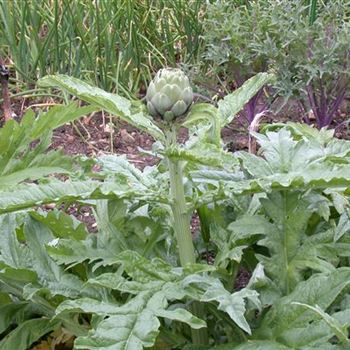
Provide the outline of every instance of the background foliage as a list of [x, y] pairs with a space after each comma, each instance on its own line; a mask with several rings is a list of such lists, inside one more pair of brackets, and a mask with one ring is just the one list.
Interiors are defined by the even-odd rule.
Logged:
[[[299, 103], [305, 121], [311, 123], [308, 113], [311, 109], [319, 128], [330, 124], [348, 93], [349, 83], [349, 61], [350, 53], [348, 43], [350, 28], [349, 10], [350, 2], [346, 0], [326, 1], [257, 1], [241, 2], [218, 0], [208, 6], [207, 16], [203, 27], [206, 47], [205, 56], [212, 63], [213, 69], [222, 74], [222, 80], [228, 83], [232, 81], [238, 86], [250, 76], [258, 72], [271, 69], [277, 74], [274, 86], [274, 94], [287, 100], [292, 98]], [[265, 108], [262, 90], [246, 107], [246, 117], [250, 123], [256, 114]]]
[[29, 85], [34, 84], [37, 79], [47, 74], [64, 73], [91, 81], [95, 84], [109, 90], [121, 91], [123, 93], [136, 93], [141, 85], [149, 81], [153, 72], [164, 66], [173, 66], [178, 62], [190, 62], [198, 58], [201, 41], [200, 36], [202, 32], [201, 18], [203, 14], [201, 1], [125, 0], [76, 1], [60, 0], [16, 1], [1, 0], [0, 5], [0, 55], [4, 58], [9, 57], [17, 72], [17, 79]]
[[129, 96], [142, 95], [153, 73], [162, 67], [180, 65], [189, 72], [197, 86], [197, 90], [206, 96], [221, 98], [227, 93], [242, 85], [244, 81], [258, 72], [272, 70], [278, 75], [273, 88], [261, 90], [243, 107], [246, 118], [250, 124], [256, 115], [267, 110], [279, 95], [286, 101], [292, 99], [297, 106], [296, 110], [306, 122], [312, 123], [314, 118], [318, 127], [330, 125], [348, 94], [349, 74], [349, 54], [348, 40], [350, 29], [349, 12], [350, 4], [348, 0], [325, 1], [235, 1], [219, 0], [207, 2], [200, 1], [126, 0], [74, 1], [62, 0], [12, 1], [1, 0], [0, 5], [0, 56], [17, 72], [11, 82], [31, 90], [37, 79], [47, 74], [62, 73], [81, 78], [105, 89]]

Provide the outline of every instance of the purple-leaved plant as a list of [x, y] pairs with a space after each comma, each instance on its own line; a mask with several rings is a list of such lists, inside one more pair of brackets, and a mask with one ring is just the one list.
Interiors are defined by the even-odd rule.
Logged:
[[221, 75], [224, 82], [234, 81], [234, 86], [239, 87], [244, 80], [258, 72], [272, 70], [276, 75], [275, 84], [267, 91], [274, 96], [268, 101], [262, 89], [246, 105], [244, 109], [246, 118], [250, 124], [256, 115], [265, 110], [277, 96], [283, 97], [285, 102], [292, 100], [298, 103], [304, 121], [309, 124], [315, 124], [319, 128], [331, 125], [348, 92], [350, 68], [350, 20], [349, 16], [350, 0], [336, 0], [325, 2], [319, 2], [300, 0], [291, 1], [287, 0], [242, 1], [220, 0], [208, 5], [207, 18], [204, 24], [206, 48], [205, 58], [212, 63], [213, 71]]
[[[270, 17], [269, 29], [264, 40], [256, 41], [254, 45], [256, 52], [267, 57], [269, 66], [278, 75], [274, 86], [278, 94], [284, 96], [287, 100], [291, 97], [295, 99], [301, 107], [303, 120], [309, 124], [315, 124], [319, 128], [330, 126], [348, 93], [350, 68], [350, 47], [349, 43], [350, 31], [350, 21], [349, 16], [350, 2], [346, 0], [336, 0], [325, 3], [318, 2], [313, 21], [309, 21], [311, 1], [307, 6], [303, 0], [290, 1], [286, 0], [278, 1], [268, 0], [263, 10], [263, 17]], [[311, 114], [315, 118], [310, 118]]]

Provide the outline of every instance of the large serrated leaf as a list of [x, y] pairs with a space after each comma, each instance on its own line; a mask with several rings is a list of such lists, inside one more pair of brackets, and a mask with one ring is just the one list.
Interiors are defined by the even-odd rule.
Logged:
[[228, 292], [217, 278], [213, 278], [208, 276], [190, 275], [185, 278], [184, 283], [189, 286], [195, 286], [203, 291], [200, 298], [200, 301], [205, 302], [215, 301], [219, 304], [218, 308], [227, 313], [236, 324], [245, 331], [250, 334], [251, 330], [249, 325], [244, 316], [246, 309], [245, 307], [246, 303], [246, 299], [250, 300], [258, 308], [260, 307], [260, 303], [258, 299], [258, 292], [248, 289], [242, 289], [241, 291], [232, 293]]
[[66, 302], [60, 306], [59, 311], [66, 311], [79, 309], [85, 312], [93, 312], [104, 315], [107, 313], [109, 317], [99, 323], [95, 331], [92, 331], [90, 335], [86, 337], [79, 337], [76, 341], [74, 346], [78, 349], [98, 349], [105, 350], [109, 349], [132, 350], [139, 350], [153, 345], [157, 337], [160, 324], [158, 317], [163, 317], [184, 322], [195, 328], [201, 328], [206, 324], [183, 309], [169, 310], [164, 309], [167, 305], [164, 294], [153, 290], [139, 292], [137, 296], [122, 306], [115, 306], [99, 303], [92, 303], [80, 301], [81, 300]]
[[208, 143], [213, 144], [220, 147], [221, 137], [221, 133], [220, 118], [218, 109], [212, 105], [207, 103], [197, 103], [192, 106], [183, 124], [184, 126], [189, 128], [190, 137], [187, 143], [188, 145], [199, 144], [198, 140]]
[[152, 194], [149, 190], [143, 189], [140, 193], [139, 188], [135, 188], [132, 184], [128, 183], [126, 178], [122, 177], [119, 180], [116, 176], [113, 180], [102, 182], [90, 180], [80, 181], [70, 181], [68, 180], [64, 182], [55, 180], [42, 184], [24, 184], [20, 185], [14, 190], [4, 191], [0, 192], [0, 213], [4, 213], [16, 211], [49, 203], [54, 203], [68, 201], [75, 201], [91, 199], [126, 198], [136, 197], [143, 198], [156, 198], [157, 195]]
[[313, 271], [328, 272], [333, 271], [335, 268], [331, 261], [335, 261], [337, 257], [342, 255], [347, 248], [333, 242], [333, 230], [327, 230], [308, 236], [307, 229], [310, 218], [317, 209], [314, 204], [315, 196], [305, 195], [300, 191], [273, 192], [260, 200], [262, 206], [261, 211], [262, 215], [245, 216], [230, 224], [228, 228], [233, 231], [232, 240], [246, 239], [251, 236], [259, 236], [258, 244], [267, 248], [269, 253], [256, 255], [264, 266], [267, 276], [271, 278], [279, 288], [282, 294], [287, 294], [291, 292], [298, 282], [304, 279], [304, 272], [309, 270]]
[[[54, 151], [46, 152], [51, 143], [52, 131], [55, 128], [67, 122], [72, 121], [96, 109], [92, 107], [85, 107], [79, 108], [73, 103], [67, 106], [56, 106], [49, 110], [49, 112], [40, 114], [36, 118], [32, 111], [27, 112], [19, 124], [14, 120], [10, 120], [0, 131], [0, 188], [8, 188], [27, 179], [35, 180], [54, 173], [61, 173], [65, 174], [71, 172], [73, 167], [73, 158], [69, 158], [59, 151]], [[34, 146], [31, 142], [35, 140], [38, 140]]]
[[217, 301], [219, 304], [218, 309], [228, 313], [232, 320], [241, 328], [248, 333], [251, 334], [251, 330], [249, 325], [244, 316], [246, 310], [245, 305], [245, 299], [255, 300], [254, 301], [255, 304], [259, 304], [258, 293], [252, 290], [246, 289], [233, 293], [232, 294], [222, 288], [222, 285], [211, 285], [201, 298], [201, 301], [207, 302], [210, 301]]
[[[265, 246], [269, 249], [270, 257], [259, 256], [266, 270], [268, 276], [273, 278], [281, 289], [282, 293], [289, 293], [301, 279], [299, 267], [293, 266], [293, 262], [302, 244], [302, 240], [310, 217], [313, 213], [309, 208], [309, 204], [299, 192], [293, 193], [278, 192], [269, 195], [268, 198], [261, 199], [262, 205], [268, 218], [265, 226], [270, 227], [265, 237], [258, 243]], [[269, 226], [269, 221], [274, 224]]]
[[152, 188], [152, 187], [156, 186], [156, 181], [150, 176], [137, 168], [132, 164], [128, 161], [126, 157], [122, 155], [105, 155], [97, 159], [98, 164], [101, 168], [98, 175], [108, 176], [113, 177], [117, 175], [120, 176], [124, 176], [130, 184], [134, 187], [142, 189]]
[[118, 253], [122, 251], [123, 245], [119, 244], [119, 241], [115, 240], [109, 242], [110, 246], [101, 247], [97, 247], [95, 237], [89, 237], [83, 241], [79, 241], [64, 239], [54, 240], [47, 245], [47, 250], [51, 257], [59, 264], [64, 264], [70, 266], [78, 264], [85, 261], [92, 263], [99, 261], [99, 265], [105, 266], [114, 264], [116, 262]]
[[[323, 319], [319, 319], [315, 316], [315, 320], [306, 325], [302, 325], [299, 327], [293, 327], [286, 331], [283, 335], [283, 341], [289, 345], [294, 348], [299, 348], [301, 347], [309, 349], [316, 349], [320, 348], [326, 344], [332, 345], [327, 341], [333, 338], [335, 334], [329, 326]], [[331, 317], [344, 328], [348, 328], [350, 324], [350, 310], [335, 312]]]
[[74, 217], [69, 215], [62, 211], [57, 210], [53, 210], [48, 212], [39, 211], [30, 213], [31, 217], [32, 217], [37, 221], [42, 223], [51, 230], [55, 237], [62, 238], [72, 238], [78, 240], [83, 240], [87, 235], [86, 227], [79, 221]]
[[2, 262], [8, 266], [14, 268], [24, 269], [31, 266], [31, 255], [29, 250], [27, 246], [19, 243], [15, 234], [17, 225], [15, 216], [11, 215], [4, 215], [0, 217], [0, 262]]
[[105, 316], [111, 314], [118, 313], [119, 309], [119, 305], [115, 302], [107, 302], [89, 298], [82, 298], [74, 300], [67, 300], [61, 303], [56, 309], [55, 313], [58, 315], [65, 313], [72, 313], [79, 312], [95, 314]]
[[[66, 301], [61, 304], [56, 311], [58, 315], [63, 314], [80, 312], [93, 313], [106, 318], [100, 321], [88, 336], [78, 337], [75, 344], [77, 349], [98, 349], [102, 350], [113, 349], [140, 349], [153, 345], [156, 340], [160, 323], [158, 318], [164, 318], [185, 323], [194, 329], [205, 327], [205, 322], [196, 317], [177, 303], [168, 308], [168, 302], [179, 300], [189, 297], [194, 300], [202, 299], [206, 301], [214, 300], [214, 293], [216, 301], [222, 301], [222, 310], [230, 313], [241, 327], [243, 315], [245, 311], [244, 298], [246, 298], [257, 304], [256, 292], [247, 290], [232, 294], [228, 292], [224, 295], [224, 289], [217, 278], [206, 276], [202, 274], [215, 268], [198, 264], [184, 268], [175, 268], [160, 259], [149, 260], [130, 250], [117, 255], [116, 260], [123, 267], [124, 274], [116, 273], [105, 273], [89, 280], [88, 283], [115, 290], [133, 295], [123, 306], [84, 298], [71, 301]], [[228, 303], [225, 307], [224, 304], [226, 300]], [[220, 295], [216, 295], [218, 290]], [[226, 297], [225, 301], [221, 298]]]
[[150, 300], [150, 293], [141, 293], [131, 301], [120, 307], [113, 315], [99, 323], [96, 330], [90, 335], [86, 337], [80, 337], [75, 340], [75, 349], [94, 350], [141, 350], [145, 347], [149, 347], [153, 345], [158, 334], [158, 329], [160, 325], [159, 321], [152, 311], [147, 308], [147, 305]]
[[[208, 169], [190, 172], [191, 178], [197, 183], [206, 183], [216, 186], [220, 192], [224, 189], [226, 193], [243, 194], [276, 191], [287, 189], [298, 189], [302, 190], [315, 189], [330, 189], [350, 186], [350, 166], [349, 157], [344, 155], [344, 140], [334, 140], [326, 145], [306, 139], [295, 140], [286, 126], [277, 132], [268, 132], [267, 135], [255, 134], [261, 145], [261, 157], [241, 152], [234, 153], [241, 162], [244, 173], [213, 170]], [[338, 141], [342, 144], [336, 147]], [[350, 142], [346, 141], [349, 148]], [[333, 147], [328, 147], [330, 143]]]
[[[322, 310], [326, 310], [337, 298], [341, 294], [350, 292], [350, 268], [340, 268], [328, 273], [323, 273], [314, 275], [307, 281], [299, 283], [293, 292], [289, 295], [279, 300], [266, 315], [259, 330], [256, 331], [256, 335], [261, 339], [267, 337], [269, 340], [272, 335], [276, 339], [280, 339], [286, 345], [290, 345], [294, 347], [297, 343], [302, 343], [303, 339], [295, 337], [295, 333], [294, 329], [301, 329], [309, 325], [311, 321], [315, 321], [315, 313], [307, 309], [294, 304], [296, 302], [311, 305], [318, 305]], [[328, 333], [328, 339], [332, 338], [332, 333]], [[310, 336], [310, 342], [315, 339]], [[312, 328], [308, 330], [311, 332]]]
[[83, 116], [90, 114], [98, 109], [96, 106], [89, 106], [77, 107], [76, 103], [72, 103], [66, 106], [56, 106], [52, 108], [46, 113], [40, 114], [35, 121], [32, 128], [30, 132], [30, 137], [34, 140], [41, 137], [44, 134], [51, 130], [58, 128], [60, 126], [75, 120]]
[[35, 294], [44, 291], [48, 294], [53, 296], [58, 295], [74, 298], [85, 295], [91, 297], [99, 297], [99, 293], [90, 286], [85, 286], [82, 280], [76, 275], [68, 273], [53, 260], [48, 254], [46, 248], [46, 244], [50, 243], [54, 237], [51, 231], [41, 223], [31, 218], [27, 218], [24, 229], [27, 244], [33, 254], [32, 263], [32, 267], [38, 275], [40, 285], [26, 286], [25, 288], [24, 295], [27, 299], [31, 299]]
[[205, 165], [212, 167], [221, 167], [219, 168], [228, 167], [233, 163], [237, 163], [236, 159], [233, 158], [232, 155], [226, 152], [219, 148], [215, 145], [208, 143], [203, 142], [191, 149], [187, 149], [177, 148], [171, 149], [171, 148], [166, 151], [166, 156], [171, 159], [185, 160], [193, 163], [196, 165], [200, 164]]
[[65, 75], [57, 75], [55, 76], [46, 76], [40, 80], [39, 84], [43, 86], [58, 87], [81, 99], [109, 112], [110, 113], [119, 117], [134, 126], [148, 133], [158, 140], [165, 141], [165, 137], [162, 131], [148, 118], [144, 116], [142, 112], [137, 113], [133, 112], [131, 102], [127, 99], [115, 94], [109, 93], [97, 87], [92, 86], [76, 78]]
[[347, 346], [348, 347], [350, 346], [350, 342], [348, 338], [348, 333], [347, 329], [350, 323], [349, 317], [345, 325], [342, 325], [337, 318], [330, 315], [325, 312], [317, 305], [313, 306], [302, 303], [296, 302], [292, 303], [295, 305], [300, 305], [298, 306], [305, 307], [313, 311], [322, 318], [322, 321], [329, 327], [331, 331], [337, 338], [339, 342]]

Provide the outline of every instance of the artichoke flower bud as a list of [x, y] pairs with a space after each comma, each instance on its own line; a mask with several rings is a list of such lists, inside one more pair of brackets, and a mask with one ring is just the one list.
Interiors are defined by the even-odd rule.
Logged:
[[146, 96], [147, 105], [149, 113], [153, 116], [159, 116], [166, 121], [169, 122], [185, 114], [192, 103], [193, 99], [193, 92], [187, 76], [179, 69], [172, 69], [166, 68], [158, 71], [158, 72], [153, 80], [149, 85]]

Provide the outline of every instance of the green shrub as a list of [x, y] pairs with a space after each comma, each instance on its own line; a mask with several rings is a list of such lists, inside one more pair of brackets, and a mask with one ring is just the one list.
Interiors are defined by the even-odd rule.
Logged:
[[309, 20], [309, 7], [305, 5], [303, 1], [270, 1], [267, 10], [270, 15], [271, 28], [267, 38], [256, 45], [256, 51], [268, 56], [270, 66], [274, 69], [277, 75], [275, 87], [278, 93], [287, 98], [291, 96], [296, 97], [301, 103], [305, 112], [304, 116], [306, 121], [310, 123], [307, 113], [311, 108], [318, 127], [329, 126], [332, 121], [345, 97], [348, 93], [350, 68], [350, 55], [349, 38], [350, 34], [349, 1], [337, 0], [335, 1], [319, 2], [317, 6], [316, 17], [312, 24]]
[[[205, 38], [207, 45], [206, 57], [212, 60], [220, 69], [221, 65], [227, 80], [233, 77], [240, 86], [240, 76], [249, 76], [261, 70], [271, 69], [277, 74], [274, 86], [276, 94], [287, 99], [296, 98], [303, 111], [303, 116], [306, 122], [312, 123], [308, 116], [308, 111], [312, 110], [317, 127], [329, 126], [348, 92], [349, 80], [350, 49], [348, 43], [350, 34], [349, 1], [338, 0], [317, 3], [316, 11], [311, 12], [311, 3], [301, 0], [291, 1], [287, 0], [277, 1], [272, 0], [260, 1], [251, 1], [238, 5], [234, 2], [222, 0], [216, 2], [208, 8], [208, 18], [204, 26], [206, 31]], [[256, 113], [257, 104], [252, 101], [247, 106], [247, 118], [251, 121]]]
[[[213, 71], [220, 75], [228, 89], [230, 84], [233, 80], [237, 88], [240, 87], [247, 79], [259, 72], [266, 71], [268, 67], [268, 62], [266, 54], [255, 51], [254, 42], [263, 39], [269, 30], [270, 23], [268, 17], [264, 16], [262, 1], [247, 4], [243, 1], [218, 0], [208, 4], [205, 21], [203, 26], [205, 47], [205, 59], [211, 62]], [[263, 97], [263, 90], [261, 90], [244, 106], [244, 114], [249, 123], [251, 123], [255, 115], [266, 108], [267, 104]]]

